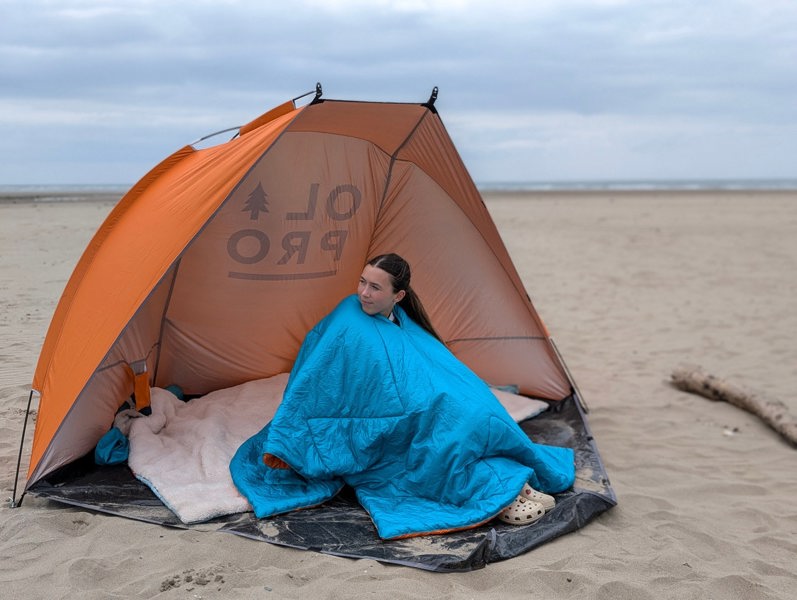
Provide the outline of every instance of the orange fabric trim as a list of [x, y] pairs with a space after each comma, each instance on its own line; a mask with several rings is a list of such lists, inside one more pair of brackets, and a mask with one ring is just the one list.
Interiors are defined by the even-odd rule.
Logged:
[[286, 462], [279, 458], [269, 453], [265, 453], [263, 456], [263, 461], [265, 465], [271, 468], [278, 469], [289, 469], [291, 468]]
[[126, 365], [128, 373], [133, 382], [133, 389], [135, 401], [135, 409], [140, 412], [141, 410], [150, 406], [151, 402], [150, 382], [149, 381], [146, 362], [142, 360], [133, 362]]
[[145, 371], [136, 374], [134, 378], [135, 409], [140, 412], [145, 408], [149, 407], [151, 403], [150, 392], [150, 387], [148, 373]]
[[277, 118], [294, 110], [295, 108], [293, 101], [289, 101], [272, 109], [260, 116], [239, 128], [239, 135], [243, 136], [253, 130]]
[[387, 539], [396, 540], [433, 535], [438, 535], [474, 529], [483, 525], [494, 519], [496, 515], [495, 515], [481, 522], [468, 526], [457, 528], [444, 529], [426, 532], [414, 533], [393, 537]]

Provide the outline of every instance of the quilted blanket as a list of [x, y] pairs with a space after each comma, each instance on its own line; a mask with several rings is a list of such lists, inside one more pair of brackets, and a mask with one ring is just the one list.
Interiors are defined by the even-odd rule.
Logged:
[[512, 501], [526, 482], [543, 492], [558, 493], [572, 486], [575, 475], [573, 450], [532, 443], [485, 384], [437, 340], [416, 324], [397, 306], [398, 325], [380, 315], [370, 316], [363, 312], [355, 295], [349, 297], [308, 333], [290, 375], [282, 401], [272, 421], [239, 448], [230, 464], [232, 480], [260, 518], [319, 504], [335, 495], [345, 485], [350, 485], [375, 524], [379, 536], [386, 539], [464, 529], [488, 521]]

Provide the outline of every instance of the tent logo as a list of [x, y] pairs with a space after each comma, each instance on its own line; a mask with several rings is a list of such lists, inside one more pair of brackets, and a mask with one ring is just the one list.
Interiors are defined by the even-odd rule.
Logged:
[[250, 212], [250, 220], [256, 220], [259, 218], [260, 212], [269, 213], [268, 208], [267, 195], [263, 189], [262, 184], [258, 183], [257, 187], [250, 193], [243, 209], [241, 210]]
[[[306, 263], [308, 255], [331, 256], [335, 264], [340, 261], [348, 236], [348, 229], [344, 228], [355, 216], [362, 203], [362, 193], [354, 184], [337, 185], [329, 191], [324, 202], [319, 206], [320, 183], [311, 183], [306, 208], [300, 212], [285, 212], [281, 231], [268, 232], [258, 228], [245, 228], [232, 233], [227, 242], [227, 252], [231, 259], [242, 265], [255, 265], [262, 267], [260, 272], [229, 271], [229, 277], [238, 279], [261, 280], [284, 280], [307, 279], [334, 276], [337, 270], [312, 271]], [[262, 214], [270, 214], [268, 196], [260, 182], [249, 195], [241, 211], [248, 212], [251, 221], [260, 221]], [[323, 224], [330, 221], [336, 226], [322, 230]], [[271, 267], [273, 272], [262, 272], [263, 267]], [[316, 222], [316, 215], [326, 218]], [[279, 237], [277, 244], [272, 242]]]

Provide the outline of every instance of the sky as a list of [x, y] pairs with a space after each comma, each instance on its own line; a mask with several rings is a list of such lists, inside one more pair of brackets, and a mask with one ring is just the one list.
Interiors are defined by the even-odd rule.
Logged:
[[292, 2], [217, 0], [0, 0], [0, 185], [91, 184], [131, 184], [175, 150], [207, 134], [246, 123], [272, 107], [322, 85], [324, 99], [425, 102], [435, 86], [440, 89], [435, 107], [476, 183], [507, 182], [797, 178], [797, 3], [792, 0], [425, 0], [299, 0]]

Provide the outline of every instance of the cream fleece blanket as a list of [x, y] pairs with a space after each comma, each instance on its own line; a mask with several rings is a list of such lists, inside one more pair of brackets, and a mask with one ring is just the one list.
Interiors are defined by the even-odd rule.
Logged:
[[184, 403], [165, 389], [151, 388], [152, 415], [131, 420], [129, 433], [130, 449], [128, 464], [137, 478], [149, 486], [164, 503], [183, 523], [197, 523], [221, 516], [251, 510], [249, 503], [235, 488], [229, 473], [230, 460], [239, 446], [271, 420], [281, 400], [289, 374], [281, 374], [270, 378], [252, 381], [233, 387], [216, 391]]
[[[183, 523], [198, 523], [222, 516], [251, 510], [250, 504], [238, 491], [232, 481], [229, 470], [230, 461], [240, 445], [263, 428], [272, 418], [280, 402], [288, 380], [288, 374], [281, 374], [270, 378], [252, 381], [233, 387], [216, 391], [184, 403], [165, 389], [151, 388], [151, 416], [143, 416], [130, 410], [117, 425], [129, 437], [130, 447], [128, 465], [139, 480], [146, 484]], [[546, 409], [546, 403], [498, 390], [492, 390], [516, 422], [531, 417]]]

